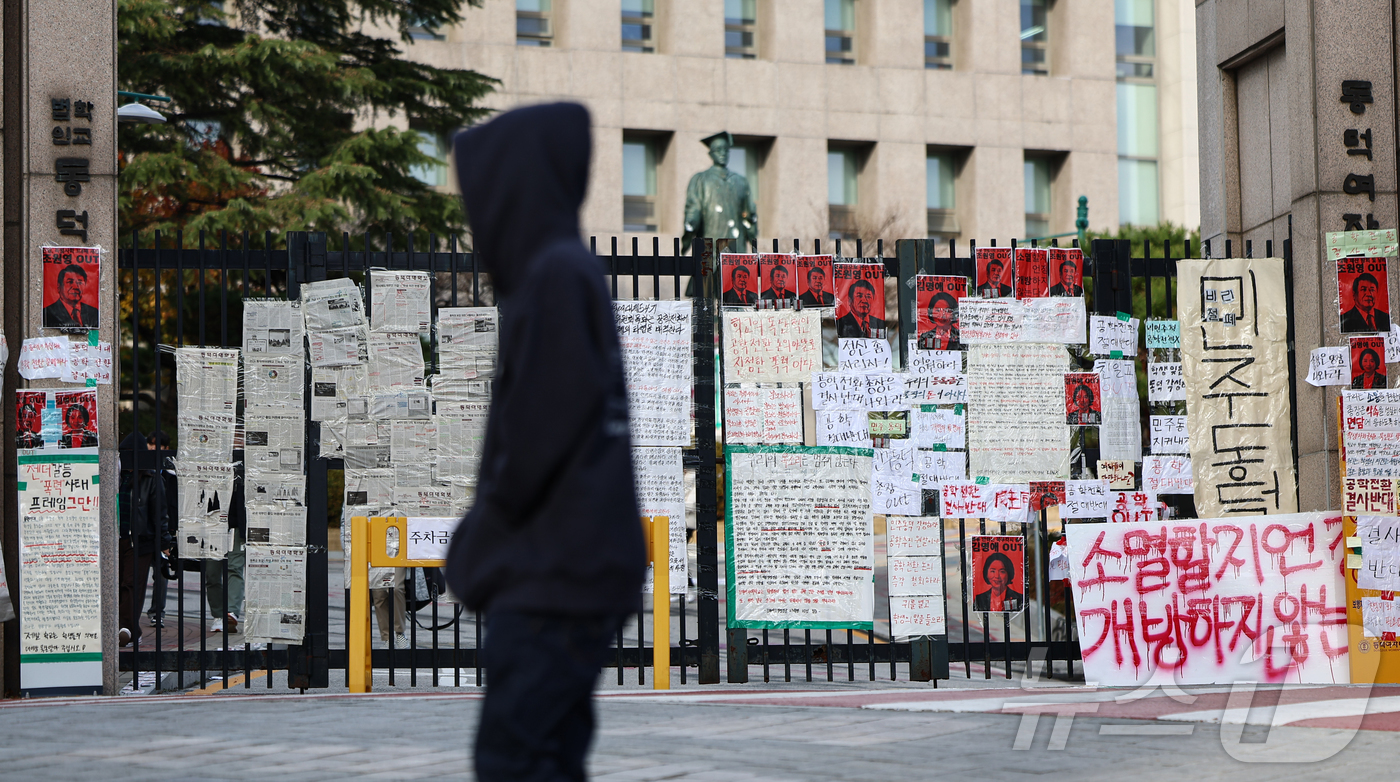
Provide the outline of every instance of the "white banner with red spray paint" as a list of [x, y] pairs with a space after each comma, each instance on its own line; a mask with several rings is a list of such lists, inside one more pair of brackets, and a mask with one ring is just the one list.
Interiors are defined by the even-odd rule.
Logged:
[[1103, 685], [1138, 685], [1154, 680], [1188, 684], [1239, 682], [1349, 683], [1342, 516], [1334, 511], [1309, 513], [1160, 522], [1072, 524], [1066, 526], [1073, 593], [1086, 680]]

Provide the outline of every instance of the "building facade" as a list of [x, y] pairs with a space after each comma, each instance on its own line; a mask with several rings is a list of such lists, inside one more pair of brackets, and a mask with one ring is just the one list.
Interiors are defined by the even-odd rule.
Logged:
[[[551, 100], [580, 100], [594, 113], [595, 157], [583, 228], [592, 235], [671, 239], [680, 235], [688, 177], [710, 165], [702, 138], [724, 129], [737, 138], [728, 166], [747, 177], [756, 197], [761, 239], [838, 236], [872, 238], [927, 236], [1005, 240], [1073, 231], [1077, 198], [1088, 196], [1092, 229], [1111, 229], [1123, 222], [1198, 224], [1193, 12], [1183, 0], [582, 0], [487, 0], [482, 8], [466, 8], [462, 25], [417, 35], [412, 56], [443, 66], [473, 68], [503, 82], [486, 104], [498, 109]], [[423, 175], [447, 181], [444, 168]]]

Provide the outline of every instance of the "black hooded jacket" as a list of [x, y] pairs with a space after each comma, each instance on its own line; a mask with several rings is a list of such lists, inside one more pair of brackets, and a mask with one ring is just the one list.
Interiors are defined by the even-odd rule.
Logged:
[[460, 523], [447, 556], [447, 579], [452, 591], [472, 609], [501, 609], [588, 616], [637, 610], [646, 562], [631, 460], [626, 389], [612, 305], [599, 262], [581, 243], [577, 215], [586, 191], [591, 145], [588, 111], [576, 104], [551, 104], [515, 110], [456, 136], [454, 146], [460, 189], [474, 232], [474, 248], [492, 279], [500, 313], [499, 358], [474, 505]]

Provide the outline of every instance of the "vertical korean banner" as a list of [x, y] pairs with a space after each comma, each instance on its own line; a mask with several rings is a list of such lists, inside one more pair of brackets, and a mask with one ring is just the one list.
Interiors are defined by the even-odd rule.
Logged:
[[30, 695], [101, 694], [103, 683], [101, 632], [102, 587], [99, 560], [99, 458], [95, 449], [18, 456], [20, 624], [20, 689]]
[[1188, 433], [1195, 485], [1195, 505], [1200, 518], [1212, 518], [1235, 514], [1284, 514], [1297, 512], [1296, 479], [1292, 455], [1286, 295], [1282, 259], [1185, 260], [1178, 264], [1178, 309], [1180, 314], [1182, 362], [1188, 413]]

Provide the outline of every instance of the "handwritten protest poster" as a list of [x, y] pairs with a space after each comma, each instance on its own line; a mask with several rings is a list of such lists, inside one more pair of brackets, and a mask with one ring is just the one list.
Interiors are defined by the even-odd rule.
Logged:
[[822, 370], [820, 310], [815, 309], [743, 312], [737, 311], [723, 313], [725, 382], [807, 382], [812, 372]]
[[817, 446], [840, 446], [869, 447], [871, 435], [869, 430], [868, 413], [863, 410], [825, 410], [815, 412], [816, 440]]
[[1138, 318], [1122, 318], [1110, 316], [1092, 315], [1089, 319], [1089, 350], [1092, 355], [1118, 359], [1135, 356], [1137, 352], [1137, 338], [1139, 323]]
[[1099, 478], [1108, 482], [1111, 489], [1116, 490], [1129, 490], [1135, 488], [1136, 480], [1135, 463], [1119, 460], [1101, 460], [1097, 461], [1097, 473]]
[[895, 637], [946, 634], [946, 615], [941, 522], [935, 517], [903, 516], [888, 516], [886, 520], [891, 631]]
[[1268, 519], [1230, 518], [1115, 524], [1076, 524], [1066, 526], [1071, 580], [1086, 680], [1109, 686], [1142, 685], [1162, 673], [1179, 685], [1239, 682], [1345, 683], [1350, 681], [1344, 583], [1341, 571], [1342, 517], [1337, 513], [1282, 514]]
[[1348, 475], [1343, 477], [1342, 496], [1342, 513], [1349, 515], [1369, 515], [1400, 516], [1400, 506], [1397, 502], [1397, 488], [1400, 484], [1400, 479], [1388, 477], [1378, 478], [1361, 478]]
[[1065, 498], [1061, 505], [1059, 516], [1063, 519], [1104, 518], [1108, 516], [1110, 491], [1107, 480], [1070, 480], [1065, 482]]
[[1351, 382], [1351, 365], [1349, 347], [1322, 347], [1314, 349], [1310, 352], [1309, 365], [1306, 382], [1315, 386], [1349, 386]]
[[940, 515], [944, 518], [983, 518], [987, 516], [992, 499], [990, 484], [979, 484], [975, 481], [957, 480], [947, 480], [940, 484]]
[[1182, 365], [1178, 362], [1153, 362], [1147, 364], [1148, 396], [1149, 402], [1160, 402], [1185, 401], [1185, 384], [1182, 372]]
[[841, 372], [859, 373], [880, 372], [889, 372], [892, 367], [892, 352], [889, 343], [883, 339], [842, 338], [838, 340], [838, 367]]
[[1149, 320], [1144, 322], [1146, 347], [1150, 349], [1176, 349], [1180, 347], [1180, 322], [1175, 320]]
[[1159, 494], [1194, 494], [1194, 485], [1190, 458], [1185, 456], [1157, 455], [1144, 455], [1141, 476], [1143, 491]]
[[1188, 431], [1188, 423], [1187, 416], [1175, 416], [1153, 415], [1149, 417], [1150, 435], [1150, 446], [1154, 454], [1189, 454]]
[[691, 301], [616, 301], [614, 307], [627, 382], [632, 441], [636, 445], [663, 446], [687, 446], [691, 439], [691, 389], [693, 373]]
[[906, 371], [912, 375], [956, 375], [963, 373], [963, 352], [959, 350], [928, 350], [919, 348], [916, 341], [910, 339], [908, 347]]
[[1029, 343], [1005, 345], [973, 345], [968, 352], [968, 406], [967, 437], [971, 474], [985, 476], [998, 483], [1015, 483], [1069, 477], [1069, 428], [1064, 421], [1064, 376], [1069, 370], [1069, 356], [1062, 345]]
[[1392, 431], [1354, 431], [1346, 433], [1345, 437], [1347, 474], [1352, 477], [1400, 477], [1400, 432]]
[[807, 447], [733, 446], [726, 449], [726, 550], [729, 626], [753, 628], [837, 628], [872, 629], [874, 609], [874, 537], [871, 498], [872, 453], [869, 449]]
[[101, 631], [103, 582], [99, 560], [99, 457], [95, 449], [49, 454], [22, 454], [18, 457], [19, 565], [20, 627], [20, 688], [33, 694], [99, 694], [103, 685]]
[[724, 389], [725, 396], [724, 421], [726, 442], [736, 444], [802, 444], [803, 433], [800, 389], [794, 386], [779, 388], [731, 385]]
[[1356, 533], [1362, 544], [1362, 565], [1357, 574], [1357, 588], [1400, 592], [1400, 517], [1363, 515], [1356, 518]]
[[1048, 250], [1043, 248], [1017, 247], [1015, 254], [1015, 289], [1017, 298], [1025, 299], [1047, 297], [1049, 293]]
[[864, 375], [845, 372], [817, 372], [812, 375], [811, 389], [814, 410], [863, 410], [871, 407], [867, 391], [867, 381]]
[[1158, 505], [1156, 496], [1150, 492], [1142, 491], [1111, 491], [1109, 500], [1110, 512], [1107, 520], [1114, 523], [1129, 523], [1147, 521], [1156, 521], [1158, 517]]
[[966, 404], [968, 400], [968, 380], [966, 375], [905, 376], [904, 389], [904, 402], [909, 405], [938, 404]]
[[[645, 517], [665, 517], [669, 519], [669, 590], [671, 594], [684, 594], [687, 587], [687, 566], [685, 492], [685, 481], [680, 447], [634, 447], [633, 460], [639, 513]], [[652, 567], [649, 563], [643, 591], [649, 594], [652, 590]]]
[[1291, 513], [1297, 510], [1292, 452], [1286, 305], [1283, 263], [1280, 259], [1185, 260], [1178, 265], [1178, 310], [1182, 327], [1182, 359], [1188, 410], [1189, 446], [1195, 481], [1195, 507], [1202, 518], [1234, 514]]
[[1396, 257], [1397, 250], [1397, 229], [1388, 229], [1329, 232], [1325, 234], [1326, 250], [1326, 258], [1333, 260], [1338, 260], [1346, 256], [1381, 257]]

